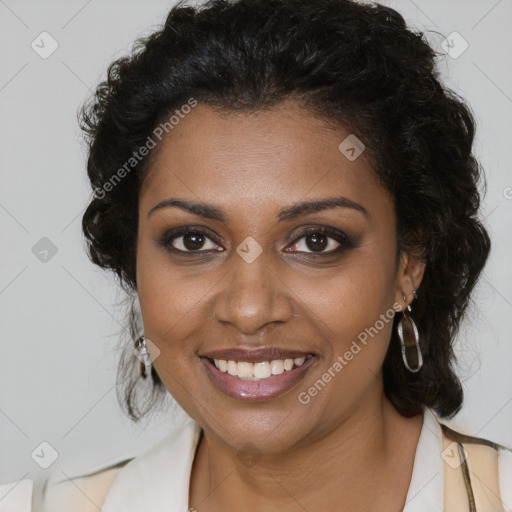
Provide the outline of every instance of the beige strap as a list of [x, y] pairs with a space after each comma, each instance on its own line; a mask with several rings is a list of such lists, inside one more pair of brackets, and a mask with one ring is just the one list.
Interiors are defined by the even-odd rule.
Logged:
[[498, 458], [498, 453], [494, 444], [487, 441], [458, 433], [443, 425], [443, 451], [442, 456], [444, 460], [445, 476], [444, 501], [445, 503], [444, 512], [504, 512], [499, 489]]

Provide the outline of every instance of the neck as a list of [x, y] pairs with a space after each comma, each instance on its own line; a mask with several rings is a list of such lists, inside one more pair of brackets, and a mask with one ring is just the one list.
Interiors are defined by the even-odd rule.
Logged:
[[388, 510], [401, 510], [404, 506], [411, 475], [414, 456], [423, 419], [421, 415], [410, 419], [400, 416], [387, 399], [380, 395], [377, 400], [366, 401], [332, 430], [308, 438], [284, 453], [242, 460], [239, 453], [207, 433], [203, 434], [197, 452], [192, 473], [190, 495], [191, 503], [198, 511], [235, 510], [242, 508], [246, 511], [312, 510], [320, 508], [324, 510], [376, 510], [376, 495], [382, 500]]

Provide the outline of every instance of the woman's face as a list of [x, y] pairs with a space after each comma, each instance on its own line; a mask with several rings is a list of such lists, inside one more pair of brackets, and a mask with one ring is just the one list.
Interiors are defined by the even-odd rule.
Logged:
[[383, 401], [381, 368], [391, 335], [393, 308], [406, 304], [402, 297], [419, 285], [417, 269], [407, 257], [396, 260], [395, 216], [392, 201], [378, 181], [365, 155], [351, 151], [350, 139], [339, 148], [350, 132], [332, 129], [294, 103], [286, 103], [259, 114], [235, 113], [223, 116], [201, 103], [179, 121], [160, 144], [140, 192], [137, 258], [137, 284], [146, 337], [159, 348], [154, 366], [165, 386], [187, 413], [209, 433], [234, 449], [241, 449], [249, 442], [263, 453], [277, 453], [327, 434], [353, 414]]

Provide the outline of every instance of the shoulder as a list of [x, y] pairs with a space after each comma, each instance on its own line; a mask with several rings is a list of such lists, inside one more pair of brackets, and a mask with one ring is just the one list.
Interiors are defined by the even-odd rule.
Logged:
[[33, 498], [33, 512], [63, 512], [68, 510], [71, 503], [75, 512], [97, 512], [101, 507], [114, 480], [123, 467], [134, 459], [131, 457], [117, 462], [101, 466], [90, 472], [71, 476], [62, 471], [54, 473], [34, 487]]
[[67, 512], [72, 504], [74, 512], [98, 512], [114, 480], [121, 469], [133, 459], [129, 458], [114, 463], [101, 466], [89, 473], [70, 476], [63, 471], [53, 473], [48, 477], [38, 480], [27, 479], [0, 485], [0, 511], [33, 512]]
[[466, 434], [441, 423], [443, 438], [443, 458], [445, 462], [445, 467], [447, 482], [452, 489], [464, 487], [470, 499], [477, 505], [489, 504], [487, 505], [512, 507], [512, 450], [508, 447], [487, 439]]
[[508, 448], [499, 448], [498, 453], [499, 481], [503, 501], [512, 511], [512, 449]]
[[33, 480], [29, 479], [25, 479], [21, 480], [15, 481], [0, 485], [0, 511], [3, 511], [32, 512], [32, 499], [34, 484]]
[[[47, 479], [34, 487], [33, 507], [26, 512], [69, 512], [71, 506], [73, 512], [98, 512], [98, 510], [152, 510], [145, 505], [150, 504], [153, 495], [159, 495], [160, 487], [166, 492], [171, 488], [169, 482], [178, 481], [186, 474], [184, 463], [192, 454], [199, 428], [194, 422], [189, 422], [182, 427], [174, 429], [164, 438], [140, 452], [81, 473], [61, 471], [56, 471]], [[141, 479], [151, 484], [140, 487]], [[137, 494], [133, 493], [134, 488], [138, 489]]]

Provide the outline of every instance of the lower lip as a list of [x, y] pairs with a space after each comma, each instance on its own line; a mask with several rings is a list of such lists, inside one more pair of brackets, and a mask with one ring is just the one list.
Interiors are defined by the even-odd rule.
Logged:
[[303, 365], [277, 375], [256, 381], [248, 380], [243, 380], [226, 372], [221, 372], [208, 358], [202, 357], [200, 358], [210, 380], [223, 392], [229, 396], [240, 400], [257, 401], [267, 400], [281, 395], [293, 388], [303, 377], [316, 360], [314, 356], [306, 359]]

